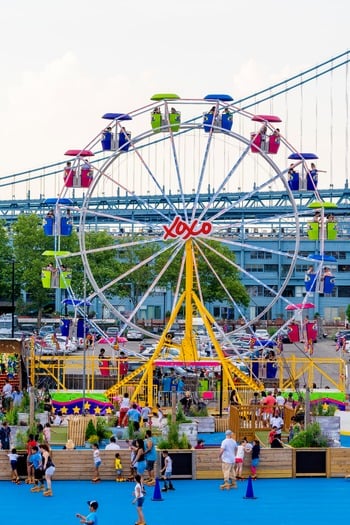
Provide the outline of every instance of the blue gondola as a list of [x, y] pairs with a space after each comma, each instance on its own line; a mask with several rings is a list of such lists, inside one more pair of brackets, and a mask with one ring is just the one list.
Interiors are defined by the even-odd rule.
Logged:
[[[233, 121], [233, 115], [231, 111], [227, 108], [220, 113], [219, 112], [219, 108], [217, 108], [217, 112], [208, 112], [204, 114], [203, 119], [203, 127], [206, 134], [212, 130], [215, 132], [220, 132], [220, 129], [214, 129], [213, 130], [213, 126], [216, 128], [221, 128], [221, 130], [229, 131], [232, 129]], [[233, 98], [229, 95], [225, 94], [209, 94], [204, 97], [204, 100], [215, 102], [219, 101], [222, 102], [233, 102]]]
[[[129, 150], [131, 135], [131, 133], [123, 128], [116, 126], [114, 132], [111, 127], [108, 127], [103, 131], [101, 143], [103, 151], [111, 151], [120, 150], [126, 152]], [[104, 114], [101, 118], [109, 120], [122, 121], [129, 121], [133, 119], [130, 115], [122, 113], [114, 113], [110, 112]]]
[[67, 198], [49, 198], [45, 200], [45, 204], [51, 208], [47, 215], [44, 219], [43, 224], [44, 234], [47, 236], [67, 236], [71, 235], [72, 231], [72, 220], [69, 209], [67, 209], [65, 217], [60, 215], [60, 210], [56, 208], [57, 204], [65, 206], [72, 206], [73, 204], [72, 200]]

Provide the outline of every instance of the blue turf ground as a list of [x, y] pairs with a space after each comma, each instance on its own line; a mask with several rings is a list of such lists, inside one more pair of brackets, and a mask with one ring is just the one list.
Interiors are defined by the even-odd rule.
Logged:
[[[155, 490], [148, 487], [144, 508], [147, 525], [177, 525], [181, 524], [206, 525], [233, 525], [238, 519], [246, 525], [276, 522], [280, 525], [293, 525], [297, 522], [321, 525], [329, 525], [330, 519], [334, 523], [344, 522], [347, 518], [349, 510], [350, 481], [339, 479], [300, 478], [298, 479], [258, 480], [251, 485], [255, 498], [246, 499], [248, 482], [239, 482], [237, 490], [221, 491], [217, 480], [203, 481], [188, 480], [174, 481], [175, 491], [162, 494], [163, 501], [151, 501]], [[75, 517], [76, 512], [87, 514], [87, 500], [96, 499], [100, 506], [98, 513], [99, 525], [112, 525], [116, 524], [133, 525], [136, 520], [136, 508], [131, 504], [132, 498], [133, 483], [102, 482], [96, 485], [85, 481], [78, 482], [58, 481], [53, 484], [54, 496], [48, 499], [40, 493], [31, 493], [29, 487], [24, 484], [17, 486], [9, 482], [0, 482], [2, 506], [1, 513], [1, 523], [36, 525], [40, 522], [47, 522], [51, 525], [67, 525], [80, 522]]]

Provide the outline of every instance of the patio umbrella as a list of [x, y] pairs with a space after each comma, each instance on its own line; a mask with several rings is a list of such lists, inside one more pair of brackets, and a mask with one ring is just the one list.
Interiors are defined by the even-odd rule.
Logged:
[[305, 303], [291, 304], [287, 305], [285, 309], [289, 311], [293, 310], [297, 310], [310, 309], [314, 308], [316, 306], [312, 303], [307, 302]]

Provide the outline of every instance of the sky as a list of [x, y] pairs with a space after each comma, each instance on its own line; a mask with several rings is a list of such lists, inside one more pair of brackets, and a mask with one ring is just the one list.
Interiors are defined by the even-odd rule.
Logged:
[[[165, 0], [134, 1], [106, 0], [99, 2], [88, 0], [62, 0], [55, 2], [44, 0], [0, 0], [0, 61], [2, 73], [0, 86], [1, 146], [0, 177], [63, 160], [65, 149], [82, 147], [103, 128], [101, 117], [107, 111], [125, 112], [146, 105], [153, 93], [172, 92], [186, 98], [200, 98], [211, 92], [230, 93], [235, 99], [252, 93], [304, 70], [349, 49], [348, 26], [350, 15], [350, 3], [344, 0], [295, 0], [289, 3], [273, 0], [242, 2], [226, 0], [179, 0], [172, 2]], [[293, 105], [287, 110], [293, 114]]]

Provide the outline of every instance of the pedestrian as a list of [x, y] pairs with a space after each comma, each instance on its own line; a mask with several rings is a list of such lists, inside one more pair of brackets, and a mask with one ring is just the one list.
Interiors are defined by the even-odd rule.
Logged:
[[155, 444], [155, 440], [152, 436], [152, 431], [147, 429], [145, 436], [145, 447], [146, 469], [148, 476], [144, 481], [146, 485], [151, 486], [155, 485], [155, 476], [154, 467], [157, 455], [156, 450]]
[[85, 516], [81, 514], [77, 513], [76, 516], [80, 521], [80, 523], [88, 525], [96, 525], [98, 524], [97, 513], [98, 506], [98, 502], [93, 500], [94, 501], [89, 501], [87, 502], [89, 507], [89, 513]]
[[280, 414], [279, 408], [275, 408], [273, 412], [273, 414], [270, 420], [270, 423], [271, 427], [275, 427], [276, 429], [275, 437], [281, 440], [282, 432], [282, 430], [284, 426], [284, 421]]
[[164, 465], [162, 469], [161, 468], [161, 473], [164, 473], [164, 486], [161, 490], [165, 492], [169, 490], [175, 490], [171, 480], [172, 472], [172, 459], [169, 455], [168, 451], [163, 451], [162, 456], [164, 460]]
[[128, 425], [127, 424], [127, 420], [126, 415], [128, 411], [130, 408], [130, 404], [129, 393], [125, 392], [122, 399], [120, 404], [119, 417], [119, 425], [120, 427]]
[[19, 454], [18, 456], [17, 451], [14, 447], [9, 454], [7, 454], [9, 458], [11, 468], [12, 478], [12, 482], [17, 483], [15, 484], [20, 484], [20, 481], [17, 468]]
[[117, 452], [115, 455], [115, 463], [116, 477], [116, 481], [119, 482], [123, 481], [123, 475], [122, 477], [123, 469], [119, 452], [118, 454]]
[[8, 425], [7, 421], [3, 421], [1, 429], [0, 427], [0, 439], [1, 449], [6, 450], [10, 450], [10, 440], [11, 430], [9, 426]]
[[156, 411], [155, 415], [157, 416], [158, 420], [158, 427], [161, 428], [163, 424], [164, 417], [164, 413], [162, 409], [161, 408], [159, 403], [157, 403], [156, 406]]
[[150, 420], [151, 422], [152, 409], [150, 408], [148, 403], [145, 403], [145, 405], [141, 410], [141, 417], [142, 423], [144, 427], [149, 426], [151, 426]]
[[30, 461], [30, 456], [32, 452], [32, 448], [38, 444], [33, 434], [29, 434], [26, 446], [27, 454], [27, 478], [25, 481], [26, 484], [33, 484], [34, 482], [34, 470], [32, 465]]
[[253, 440], [253, 445], [251, 453], [252, 453], [251, 460], [251, 464], [250, 468], [253, 480], [257, 479], [256, 473], [257, 471], [257, 466], [259, 465], [260, 457], [260, 443], [258, 439], [254, 439], [256, 440]]
[[116, 443], [116, 438], [113, 436], [111, 436], [110, 439], [110, 443], [106, 445], [105, 450], [120, 450], [120, 446]]
[[18, 408], [20, 405], [22, 401], [23, 397], [23, 392], [20, 391], [18, 387], [19, 386], [15, 386], [12, 393], [13, 402], [13, 406]]
[[144, 494], [142, 485], [141, 480], [141, 476], [138, 474], [135, 475], [135, 480], [136, 484], [134, 490], [134, 496], [133, 504], [137, 504], [136, 505], [138, 520], [135, 525], [145, 525], [145, 520], [143, 512]]
[[191, 393], [190, 391], [186, 391], [184, 397], [180, 399], [180, 403], [183, 409], [183, 411], [185, 415], [189, 415], [192, 403], [192, 398]]
[[12, 392], [12, 386], [9, 381], [6, 377], [5, 382], [5, 383], [2, 389], [2, 394], [3, 398], [2, 400], [5, 411], [9, 410], [11, 407], [13, 401]]
[[42, 456], [37, 445], [34, 445], [31, 450], [31, 454], [29, 460], [30, 464], [33, 466], [34, 474], [34, 487], [31, 488], [31, 492], [39, 492], [45, 489], [43, 478], [43, 471]]
[[50, 447], [51, 437], [51, 427], [50, 423], [46, 423], [44, 428], [43, 429], [43, 433], [44, 439], [46, 444]]
[[136, 439], [136, 453], [132, 463], [132, 466], [136, 469], [136, 473], [140, 476], [142, 486], [143, 484], [143, 478], [146, 467], [145, 452], [144, 440], [140, 438]]
[[100, 481], [100, 477], [99, 468], [101, 464], [102, 463], [99, 449], [99, 445], [97, 443], [93, 443], [93, 451], [94, 471], [94, 478], [91, 480], [94, 482], [98, 482]]
[[46, 482], [46, 489], [43, 493], [44, 496], [53, 496], [52, 489], [52, 478], [54, 474], [55, 470], [55, 466], [51, 458], [49, 446], [46, 444], [41, 444], [39, 448], [42, 456], [43, 470]]
[[237, 488], [236, 482], [235, 471], [235, 458], [237, 450], [237, 444], [234, 438], [234, 433], [230, 430], [226, 430], [225, 437], [221, 444], [219, 458], [222, 462], [222, 470], [224, 479], [224, 483], [219, 488], [223, 489]]
[[242, 439], [240, 443], [237, 447], [237, 449], [235, 459], [235, 473], [236, 479], [241, 480], [243, 480], [242, 474], [243, 464], [245, 452], [245, 448], [247, 444], [247, 440], [246, 439]]
[[136, 403], [133, 403], [132, 407], [128, 410], [126, 414], [128, 419], [128, 421], [132, 422], [134, 430], [136, 433], [140, 428], [140, 423], [141, 415]]

